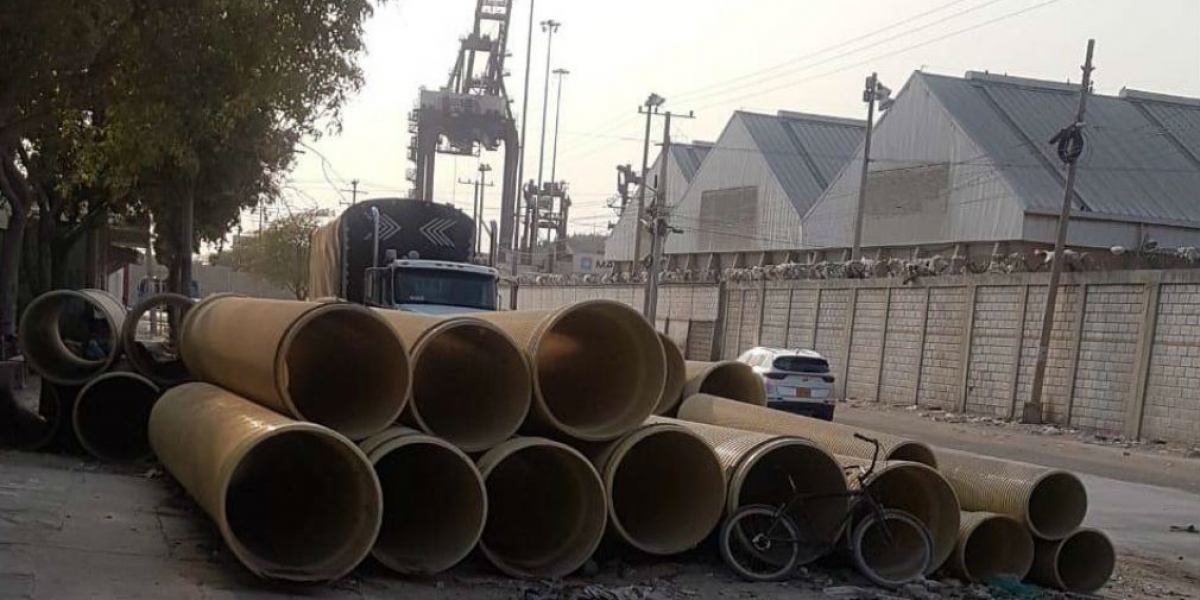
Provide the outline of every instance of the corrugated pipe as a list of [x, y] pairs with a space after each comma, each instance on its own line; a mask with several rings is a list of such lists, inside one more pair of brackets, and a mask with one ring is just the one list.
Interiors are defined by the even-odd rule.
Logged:
[[[705, 440], [716, 453], [725, 471], [728, 482], [725, 510], [730, 513], [745, 505], [766, 505], [778, 507], [788, 502], [794, 494], [789, 479], [794, 482], [799, 493], [826, 496], [797, 506], [792, 516], [803, 530], [812, 531], [816, 538], [831, 548], [842, 532], [842, 520], [848, 505], [847, 482], [842, 469], [833, 456], [807, 441], [793, 436], [771, 435], [656, 417], [651, 422], [671, 422], [685, 427]], [[803, 563], [811, 562], [821, 556], [800, 556]]]
[[1011, 516], [982, 512], [963, 512], [958, 538], [947, 566], [956, 576], [968, 582], [981, 583], [997, 576], [1012, 576], [1018, 579], [1024, 579], [1033, 564], [1034, 556], [1034, 540], [1025, 526]]
[[[928, 529], [933, 545], [931, 559], [926, 575], [939, 569], [951, 555], [959, 533], [961, 512], [959, 502], [951, 485], [933, 468], [920, 463], [897, 461], [878, 463], [873, 474], [866, 482], [879, 502], [885, 507], [904, 511], [916, 518]], [[846, 467], [868, 468], [870, 460], [839, 456], [838, 461]], [[849, 471], [848, 483], [852, 488], [858, 485], [856, 471]]]
[[148, 379], [138, 374], [125, 372], [110, 372], [92, 380], [78, 393], [71, 415], [71, 423], [79, 442], [88, 453], [102, 460], [115, 461], [143, 461], [153, 457], [148, 436], [148, 428], [151, 412], [161, 392], [158, 386]]
[[646, 424], [616, 441], [588, 450], [603, 480], [608, 501], [609, 524], [619, 537], [632, 546], [649, 554], [668, 555], [680, 553], [695, 547], [716, 527], [724, 510], [726, 489], [723, 467], [712, 449], [702, 438], [679, 424], [662, 422]]
[[478, 465], [486, 483], [489, 513], [479, 546], [486, 558], [502, 572], [515, 577], [535, 579], [563, 577], [575, 571], [587, 561], [598, 546], [604, 534], [607, 513], [603, 483], [592, 464], [579, 452], [563, 444], [540, 438], [515, 438], [495, 447], [480, 458]]
[[550, 311], [517, 311], [479, 314], [475, 316], [496, 324], [512, 336], [526, 351], [533, 375], [534, 399], [527, 432], [557, 432], [581, 441], [607, 441], [615, 439], [640, 425], [655, 409], [665, 387], [666, 371], [664, 350], [656, 332], [640, 313], [623, 304], [605, 300], [591, 300]]
[[687, 361], [685, 375], [686, 381], [683, 392], [684, 401], [693, 395], [705, 394], [763, 407], [767, 405], [765, 385], [759, 375], [754, 372], [750, 366], [736, 361], [707, 362], [695, 361]]
[[28, 305], [21, 319], [19, 340], [22, 353], [33, 369], [52, 382], [65, 385], [80, 385], [111, 368], [121, 353], [120, 333], [127, 311], [117, 298], [102, 290], [86, 289], [82, 290], [56, 290], [38, 296]]
[[190, 371], [197, 379], [218, 384], [262, 405], [295, 418], [325, 425], [353, 439], [364, 439], [387, 428], [400, 416], [410, 394], [410, 363], [403, 343], [388, 322], [367, 307], [344, 303], [311, 303], [212, 295], [194, 306], [183, 320], [180, 349]]
[[482, 477], [469, 457], [447, 441], [406, 428], [393, 427], [359, 444], [374, 465], [383, 492], [383, 515], [381, 529], [371, 554], [385, 566], [401, 573], [416, 575], [433, 574], [449, 569], [466, 557], [478, 542], [486, 520], [487, 500]]
[[954, 487], [964, 510], [992, 512], [1012, 516], [1023, 522], [1037, 538], [1050, 540], [1061, 539], [1078, 529], [1086, 514], [1088, 501], [1086, 489], [1078, 477], [1069, 472], [956, 452], [943, 452], [941, 456], [941, 472]]
[[[196, 302], [192, 299], [179, 294], [166, 293], [150, 296], [135, 306], [128, 315], [121, 332], [123, 349], [130, 365], [139, 373], [160, 386], [168, 387], [187, 380], [189, 376], [188, 370], [179, 353], [179, 326], [184, 316]], [[158, 346], [157, 352], [151, 351], [147, 344], [138, 341], [139, 325], [143, 316], [150, 312], [152, 318], [156, 318], [152, 311], [160, 308], [167, 308], [168, 322], [163, 324], [168, 333], [168, 342], [150, 342]]]
[[371, 550], [381, 525], [382, 502], [379, 482], [367, 457], [348, 439], [318, 424], [294, 421], [217, 387], [203, 383], [190, 383], [167, 390], [152, 411], [149, 430], [151, 445], [166, 468], [214, 520], [234, 555], [253, 573], [266, 578], [304, 582], [334, 580], [350, 572]]
[[1107, 535], [1097, 529], [1080, 529], [1058, 541], [1036, 540], [1033, 565], [1028, 578], [1037, 583], [1074, 593], [1090, 594], [1099, 590], [1109, 581], [1115, 568], [1116, 556], [1112, 542]]
[[810, 440], [833, 454], [851, 457], [870, 459], [874, 450], [873, 446], [854, 437], [858, 433], [876, 439], [881, 443], [881, 460], [918, 462], [934, 468], [938, 468], [938, 461], [931, 447], [922, 442], [764, 408], [750, 406], [724, 398], [703, 394], [687, 397], [679, 410], [679, 418], [686, 420], [767, 433], [799, 436]]
[[410, 352], [413, 374], [413, 388], [405, 419], [413, 423], [421, 430], [444, 439], [468, 452], [484, 451], [512, 437], [527, 417], [531, 402], [532, 385], [528, 364], [522, 351], [504, 331], [491, 323], [468, 317], [443, 319], [393, 311], [378, 310], [380, 314], [397, 330]]
[[682, 352], [673, 340], [660, 332], [659, 337], [663, 345], [666, 362], [666, 383], [661, 397], [654, 411], [654, 415], [668, 415], [674, 412], [682, 399], [683, 388], [686, 382], [686, 363]]

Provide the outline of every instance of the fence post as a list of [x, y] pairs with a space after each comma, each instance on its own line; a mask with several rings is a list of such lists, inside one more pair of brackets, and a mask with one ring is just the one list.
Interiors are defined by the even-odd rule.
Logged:
[[766, 300], [766, 293], [767, 289], [765, 280], [760, 282], [759, 291], [759, 304], [757, 330], [755, 341], [755, 346], [762, 346], [762, 341], [761, 341], [764, 323]]
[[1146, 285], [1147, 289], [1144, 295], [1144, 302], [1135, 369], [1135, 384], [1133, 400], [1130, 404], [1125, 419], [1125, 436], [1135, 439], [1141, 438], [1147, 389], [1149, 380], [1149, 370], [1156, 334], [1162, 283], [1157, 281]]
[[849, 314], [846, 321], [842, 338], [844, 345], [842, 356], [842, 384], [843, 398], [849, 398], [849, 372], [850, 374], [849, 364], [857, 309], [858, 287], [851, 288], [851, 294], [849, 304]]
[[931, 288], [925, 286], [925, 296], [923, 313], [921, 322], [918, 358], [916, 368], [916, 383], [914, 387], [914, 392], [913, 405], [919, 405], [921, 385], [923, 378], [923, 368], [931, 299]]
[[794, 286], [790, 286], [787, 291], [787, 306], [785, 316], [783, 338], [783, 344], [785, 348], [791, 348], [790, 331], [795, 290]]
[[874, 401], [877, 403], [881, 401], [881, 389], [884, 370], [884, 365], [886, 358], [888, 324], [890, 321], [890, 313], [892, 302], [893, 287], [889, 285], [886, 289], [885, 302], [885, 310], [880, 332], [881, 338], [880, 342], [879, 357], [877, 364], [877, 374]]
[[713, 340], [711, 346], [710, 360], [719, 360], [724, 356], [725, 336], [726, 323], [728, 318], [728, 300], [727, 295], [728, 291], [726, 282], [722, 280], [717, 283], [717, 309], [716, 320], [714, 324]]
[[974, 331], [976, 306], [978, 297], [978, 285], [972, 281], [968, 286], [968, 291], [964, 325], [962, 335], [960, 355], [960, 379], [956, 401], [956, 411], [962, 413], [967, 412], [967, 405], [969, 378], [969, 371], [972, 349], [972, 340]]
[[1077, 312], [1074, 316], [1071, 333], [1073, 341], [1069, 358], [1070, 366], [1070, 375], [1066, 392], [1066, 409], [1063, 425], [1070, 427], [1074, 403], [1074, 399], [1080, 359], [1084, 324], [1088, 300], [1089, 284], [1077, 284], [1078, 308]]
[[1018, 329], [1016, 335], [1016, 342], [1011, 361], [1012, 369], [1009, 391], [1010, 404], [1007, 419], [1011, 420], [1015, 418], [1017, 399], [1019, 388], [1020, 371], [1024, 340], [1025, 324], [1027, 315], [1028, 301], [1030, 286], [1026, 283], [1021, 286], [1021, 296], [1018, 307], [1017, 316]]

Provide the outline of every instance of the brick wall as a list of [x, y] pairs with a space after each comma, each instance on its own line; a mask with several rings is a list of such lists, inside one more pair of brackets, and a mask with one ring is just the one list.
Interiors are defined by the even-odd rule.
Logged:
[[1150, 355], [1143, 427], [1143, 435], [1149, 439], [1200, 440], [1200, 284], [1169, 284], [1161, 286], [1155, 330], [1155, 340]]
[[977, 288], [967, 385], [967, 411], [1001, 417], [1008, 417], [1012, 412], [1013, 378], [1017, 367], [1016, 360], [1022, 333], [1021, 304], [1024, 288], [1015, 286], [986, 286]]
[[886, 328], [883, 370], [878, 399], [889, 404], [914, 404], [917, 394], [921, 361], [927, 290], [907, 288], [893, 288]]
[[847, 398], [866, 399], [875, 399], [877, 395], [877, 386], [881, 368], [880, 359], [883, 346], [887, 315], [888, 289], [863, 289], [858, 291], [855, 303], [855, 311], [848, 365], [848, 372], [846, 394]]
[[969, 290], [963, 286], [930, 289], [921, 372], [921, 384], [918, 396], [918, 404], [951, 409], [957, 405], [961, 392], [963, 344]]

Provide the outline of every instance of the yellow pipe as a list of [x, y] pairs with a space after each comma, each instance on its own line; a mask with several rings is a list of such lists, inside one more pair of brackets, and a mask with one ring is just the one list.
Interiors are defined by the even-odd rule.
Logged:
[[685, 400], [693, 395], [706, 394], [758, 406], [765, 407], [767, 403], [765, 385], [760, 376], [753, 371], [751, 367], [743, 363], [735, 361], [708, 362], [694, 361], [687, 361], [683, 396]]
[[350, 572], [370, 552], [380, 528], [382, 509], [380, 484], [369, 460], [350, 440], [318, 424], [294, 421], [210, 384], [190, 383], [168, 390], [153, 408], [149, 426], [150, 443], [161, 462], [215, 522], [235, 557], [254, 574], [267, 578], [302, 582], [334, 580]]
[[365, 307], [343, 303], [310, 303], [217, 295], [199, 302], [187, 314], [181, 328], [181, 353], [194, 378], [217, 384], [283, 414], [324, 425], [354, 439], [364, 439], [387, 428], [399, 417], [410, 395], [410, 364], [403, 343], [386, 320]]
[[[137, 372], [160, 386], [170, 386], [187, 380], [189, 376], [186, 366], [178, 353], [178, 330], [179, 322], [186, 313], [196, 303], [193, 299], [179, 294], [163, 293], [146, 298], [132, 309], [126, 318], [121, 332], [122, 348], [129, 363]], [[160, 307], [168, 309], [167, 333], [172, 334], [165, 350], [174, 350], [175, 354], [171, 359], [161, 361], [142, 344], [137, 340], [140, 319], [149, 312]], [[169, 329], [175, 327], [174, 332]]]
[[[112, 367], [121, 354], [121, 331], [127, 312], [119, 300], [103, 290], [86, 289], [82, 290], [56, 290], [40, 295], [29, 303], [21, 318], [19, 341], [22, 353], [33, 369], [53, 383], [64, 385], [81, 385]], [[68, 329], [75, 329], [85, 338], [73, 340], [80, 348], [69, 348], [63, 336], [62, 322], [68, 322]], [[102, 318], [105, 331], [91, 331], [96, 322], [89, 319], [93, 314]], [[79, 353], [90, 351], [103, 352], [103, 358], [86, 358]], [[96, 347], [89, 347], [90, 341], [97, 341]]]
[[1091, 594], [1105, 586], [1111, 577], [1115, 568], [1116, 557], [1115, 550], [1108, 536], [1097, 529], [1080, 529], [1059, 540], [1036, 540], [1033, 565], [1029, 575], [1030, 580], [1043, 585], [1078, 594]]
[[1023, 580], [1028, 573], [1034, 560], [1034, 541], [1028, 530], [1017, 520], [1009, 516], [983, 512], [963, 512], [958, 539], [947, 565], [956, 576], [968, 582], [981, 583], [998, 576], [1010, 576]]
[[71, 421], [77, 439], [87, 452], [100, 459], [114, 461], [143, 461], [154, 457], [148, 438], [147, 429], [152, 409], [160, 394], [160, 388], [148, 379], [137, 374], [124, 372], [110, 372], [92, 380], [80, 391], [72, 408]]
[[666, 360], [666, 383], [661, 397], [654, 411], [655, 415], [665, 416], [673, 413], [682, 399], [682, 394], [686, 379], [686, 362], [682, 352], [673, 340], [660, 332], [659, 336], [663, 346]]

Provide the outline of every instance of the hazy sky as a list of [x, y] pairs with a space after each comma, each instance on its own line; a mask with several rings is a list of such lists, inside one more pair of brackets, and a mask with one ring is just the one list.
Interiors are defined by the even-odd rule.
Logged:
[[[536, 20], [554, 19], [564, 23], [554, 41], [552, 67], [570, 69], [563, 95], [558, 177], [570, 183], [574, 204], [571, 221], [572, 231], [603, 233], [615, 214], [604, 205], [615, 193], [615, 164], [640, 164], [643, 126], [635, 110], [652, 90], [668, 98], [667, 109], [696, 112], [697, 120], [676, 122], [675, 140], [715, 140], [734, 109], [773, 113], [781, 109], [864, 119], [861, 91], [864, 77], [877, 70], [883, 82], [898, 91], [916, 69], [959, 76], [971, 69], [1046, 79], [1078, 81], [1087, 38], [1096, 38], [1096, 91], [1113, 95], [1125, 87], [1200, 98], [1200, 0], [536, 0]], [[404, 195], [407, 191], [407, 116], [420, 86], [441, 87], [455, 59], [459, 37], [469, 32], [476, 0], [392, 0], [367, 23], [364, 90], [345, 107], [342, 131], [308, 143], [329, 161], [325, 165], [313, 150], [300, 157], [288, 194], [291, 207], [335, 207], [350, 194], [336, 192], [358, 178], [371, 197]], [[539, 30], [535, 33], [526, 180], [536, 175], [547, 37]], [[439, 156], [436, 198], [470, 209], [473, 190], [454, 181], [475, 176], [476, 159]], [[508, 84], [515, 112], [521, 111], [529, 0], [516, 0]], [[499, 188], [488, 189], [488, 219], [498, 214]], [[502, 153], [482, 157], [500, 173]], [[661, 138], [661, 121], [652, 137]]]

